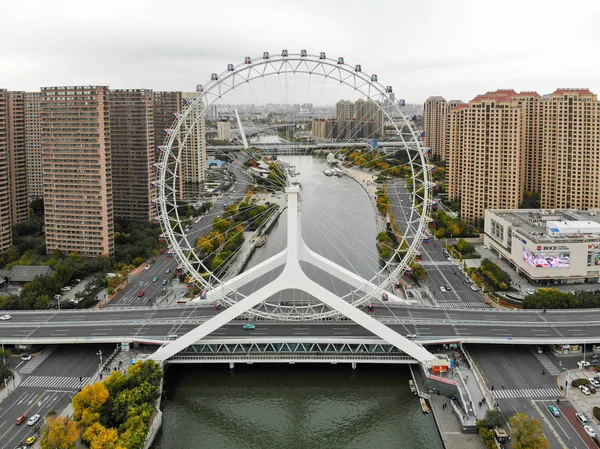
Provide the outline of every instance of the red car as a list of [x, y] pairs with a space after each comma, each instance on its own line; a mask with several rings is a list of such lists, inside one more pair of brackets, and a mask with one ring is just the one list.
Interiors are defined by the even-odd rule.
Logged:
[[27, 419], [27, 415], [25, 414], [24, 414], [20, 416], [16, 419], [16, 425], [20, 425], [21, 424]]
[[140, 291], [138, 294], [138, 297], [142, 297], [146, 294], [145, 293], [144, 291]]

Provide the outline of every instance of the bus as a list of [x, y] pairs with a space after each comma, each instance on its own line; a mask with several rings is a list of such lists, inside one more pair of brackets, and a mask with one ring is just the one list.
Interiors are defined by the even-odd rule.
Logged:
[[422, 253], [423, 252], [419, 251], [415, 254], [417, 255], [415, 256], [417, 260], [421, 260], [422, 258]]
[[408, 269], [407, 267], [405, 274], [410, 277], [414, 276], [413, 275], [413, 270], [409, 267]]
[[179, 275], [183, 274], [183, 270], [181, 266], [179, 265], [178, 265], [175, 271], [176, 274]]

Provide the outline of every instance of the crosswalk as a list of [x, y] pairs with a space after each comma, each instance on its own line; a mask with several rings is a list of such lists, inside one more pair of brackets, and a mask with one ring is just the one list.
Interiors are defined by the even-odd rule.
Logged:
[[22, 366], [23, 367], [18, 368], [19, 373], [24, 374], [31, 374], [56, 348], [56, 346], [47, 346], [42, 353], [36, 355], [29, 361]]
[[84, 385], [89, 381], [90, 377], [82, 377], [81, 383], [79, 377], [49, 376], [37, 376], [33, 375], [26, 378], [20, 385], [20, 386], [45, 388], [61, 390], [69, 390], [78, 389]]
[[451, 308], [485, 308], [489, 307], [485, 303], [481, 302], [474, 302], [452, 301], [436, 301], [438, 307]]
[[544, 368], [550, 375], [557, 376], [560, 374], [560, 371], [548, 357], [544, 354], [539, 354], [534, 348], [530, 348], [534, 355], [542, 365]]
[[542, 388], [538, 389], [507, 389], [495, 390], [492, 392], [495, 399], [499, 399], [504, 398], [504, 399], [513, 398], [548, 398], [552, 399], [559, 398], [563, 397], [563, 393], [559, 389], [555, 388]]

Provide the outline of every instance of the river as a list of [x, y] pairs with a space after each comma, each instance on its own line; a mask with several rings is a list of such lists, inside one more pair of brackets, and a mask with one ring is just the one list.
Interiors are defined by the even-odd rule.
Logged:
[[[152, 449], [224, 448], [331, 449], [374, 448], [439, 449], [443, 447], [432, 416], [422, 414], [418, 400], [408, 389], [409, 370], [407, 366], [361, 365], [354, 371], [347, 365], [269, 365], [256, 364], [248, 366], [237, 365], [233, 371], [224, 365], [173, 365], [168, 368], [165, 386], [163, 426]], [[377, 267], [376, 230], [373, 207], [363, 188], [349, 178], [326, 177], [322, 173], [325, 163], [310, 156], [283, 157], [296, 166], [303, 188], [300, 202], [302, 235], [309, 247], [339, 264], [368, 278], [372, 277]], [[284, 214], [271, 232], [265, 246], [256, 251], [248, 265], [253, 266], [284, 248], [286, 244], [286, 219]], [[332, 283], [330, 287], [339, 293], [342, 286], [323, 273], [307, 270], [308, 275], [323, 284]], [[254, 283], [250, 288], [257, 288], [260, 283]]]

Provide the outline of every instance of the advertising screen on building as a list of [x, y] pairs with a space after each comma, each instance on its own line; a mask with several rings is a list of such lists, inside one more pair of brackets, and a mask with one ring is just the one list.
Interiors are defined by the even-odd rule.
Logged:
[[546, 268], [566, 268], [570, 267], [570, 252], [562, 251], [533, 251], [524, 246], [523, 247], [523, 259], [533, 267]]
[[596, 252], [595, 254], [594, 252], [593, 263], [596, 266], [600, 266], [600, 252]]

